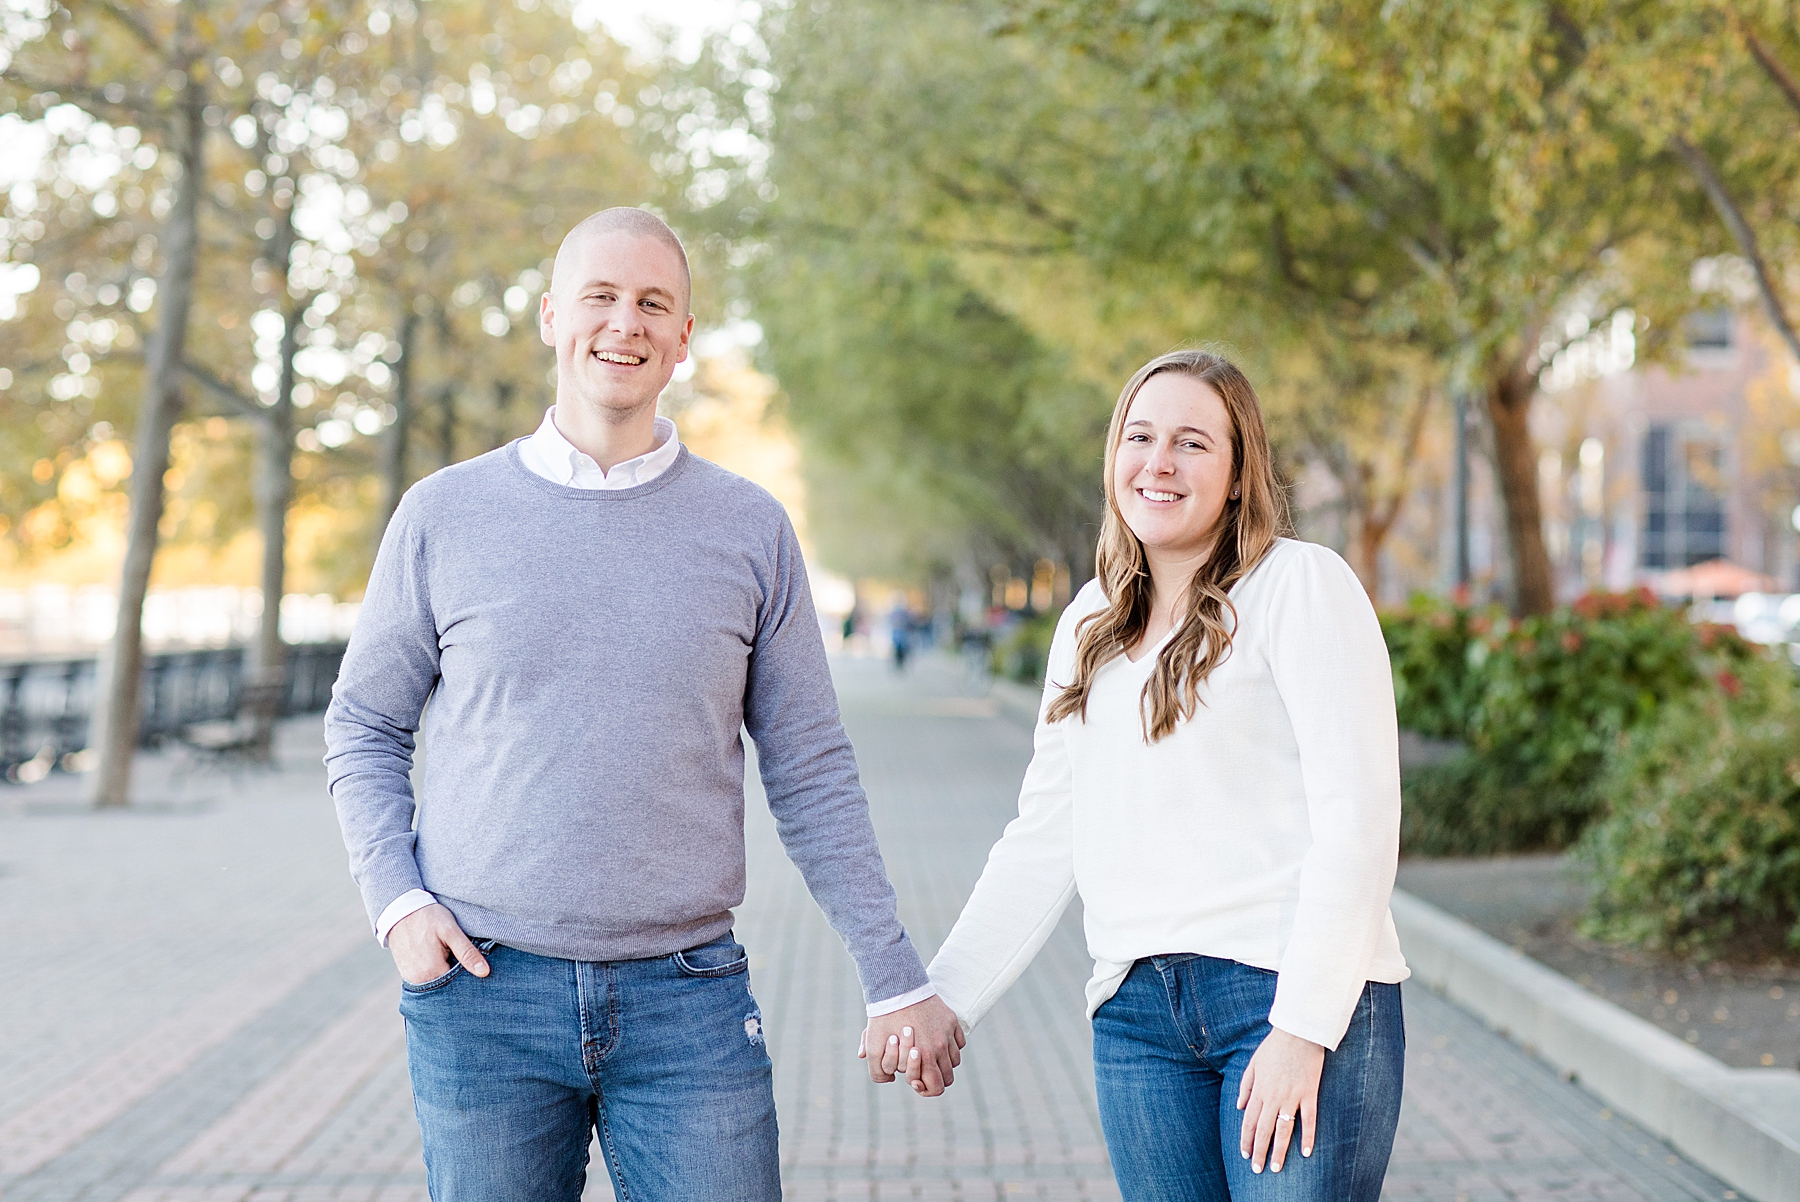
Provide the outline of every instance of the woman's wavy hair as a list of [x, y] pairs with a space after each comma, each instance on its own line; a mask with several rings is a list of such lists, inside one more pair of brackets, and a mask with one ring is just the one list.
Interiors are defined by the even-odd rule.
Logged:
[[1200, 685], [1229, 654], [1236, 617], [1228, 591], [1266, 556], [1280, 536], [1291, 532], [1285, 490], [1276, 474], [1257, 396], [1245, 374], [1223, 356], [1206, 350], [1179, 350], [1158, 357], [1137, 370], [1121, 391], [1109, 424], [1104, 463], [1105, 514], [1097, 550], [1097, 572], [1108, 604], [1079, 622], [1074, 675], [1048, 707], [1046, 719], [1053, 722], [1076, 714], [1085, 721], [1088, 697], [1098, 670], [1141, 639], [1149, 618], [1152, 584], [1143, 547], [1123, 519], [1113, 481], [1116, 455], [1132, 403], [1147, 380], [1162, 373], [1180, 373], [1205, 383], [1221, 398], [1229, 416], [1236, 500], [1227, 499], [1213, 553], [1196, 572], [1187, 592], [1186, 615], [1162, 652], [1139, 701], [1145, 742], [1155, 743], [1198, 710]]

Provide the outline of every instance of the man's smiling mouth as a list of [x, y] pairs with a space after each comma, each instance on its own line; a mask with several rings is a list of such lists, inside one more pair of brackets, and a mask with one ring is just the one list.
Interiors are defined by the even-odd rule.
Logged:
[[633, 366], [639, 365], [645, 362], [645, 357], [633, 355], [621, 352], [603, 350], [594, 352], [594, 357], [604, 362]]

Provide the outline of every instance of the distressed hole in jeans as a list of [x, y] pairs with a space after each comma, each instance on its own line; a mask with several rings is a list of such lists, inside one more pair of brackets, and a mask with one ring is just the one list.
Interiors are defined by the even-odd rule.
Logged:
[[746, 1036], [750, 1044], [754, 1046], [762, 1045], [765, 1041], [759, 1012], [753, 1011], [746, 1016], [743, 1024]]

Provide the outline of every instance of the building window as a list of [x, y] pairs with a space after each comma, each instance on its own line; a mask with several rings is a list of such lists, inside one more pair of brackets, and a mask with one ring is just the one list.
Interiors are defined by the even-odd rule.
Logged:
[[1724, 450], [1717, 436], [1706, 430], [1659, 424], [1649, 427], [1643, 441], [1642, 483], [1645, 502], [1641, 565], [1646, 569], [1665, 570], [1689, 566], [1725, 556], [1726, 540], [1724, 481]]
[[1684, 330], [1689, 348], [1701, 350], [1715, 350], [1728, 349], [1732, 344], [1733, 312], [1725, 307], [1695, 311], [1684, 320]]

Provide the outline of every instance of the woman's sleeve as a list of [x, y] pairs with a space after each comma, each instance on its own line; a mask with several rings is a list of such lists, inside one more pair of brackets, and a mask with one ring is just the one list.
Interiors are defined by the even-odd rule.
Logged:
[[1271, 1025], [1334, 1050], [1341, 1040], [1367, 979], [1368, 967], [1386, 924], [1397, 864], [1400, 806], [1397, 726], [1390, 665], [1377, 617], [1363, 588], [1347, 564], [1327, 548], [1301, 543], [1274, 588], [1268, 624], [1268, 653], [1276, 685], [1286, 707], [1298, 749], [1312, 842], [1302, 862], [1293, 928], [1281, 962]]
[[1071, 778], [1066, 735], [1067, 719], [1052, 726], [1044, 720], [1044, 711], [1069, 678], [1074, 659], [1073, 629], [1077, 605], [1072, 604], [1063, 616], [1053, 641], [1034, 736], [1034, 753], [1021, 788], [1018, 813], [992, 849], [985, 867], [957, 922], [928, 969], [930, 980], [967, 1029], [975, 1026], [1023, 972], [1054, 930], [1076, 891], [1072, 853]]

